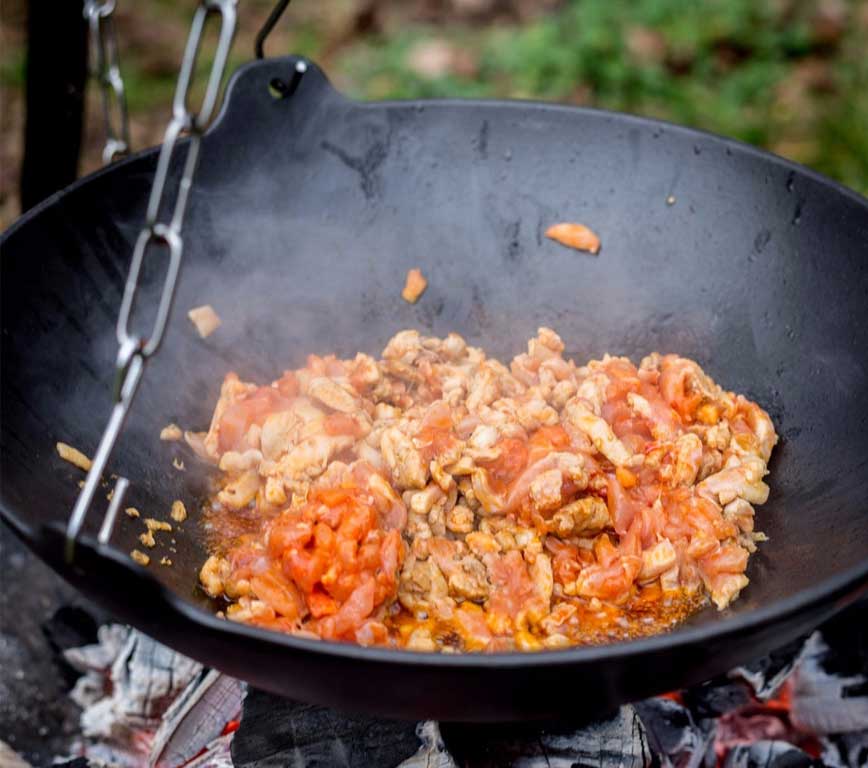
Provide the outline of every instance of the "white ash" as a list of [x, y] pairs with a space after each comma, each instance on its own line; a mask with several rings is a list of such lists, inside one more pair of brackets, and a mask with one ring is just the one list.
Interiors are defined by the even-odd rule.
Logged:
[[[83, 738], [73, 751], [95, 764], [122, 768], [144, 766], [171, 768], [187, 764], [203, 768], [228, 768], [232, 765], [228, 746], [233, 734], [221, 735], [228, 721], [238, 718], [244, 689], [242, 682], [210, 670], [133, 629], [117, 624], [99, 628], [97, 644], [66, 650], [63, 655], [71, 665], [83, 673], [70, 695], [82, 709], [80, 720]], [[188, 763], [204, 749], [203, 755]]]
[[868, 680], [864, 675], [839, 676], [828, 673], [822, 664], [831, 651], [819, 632], [814, 632], [807, 641], [801, 658], [792, 676], [791, 720], [799, 729], [821, 735], [847, 733], [868, 732], [868, 696], [858, 696], [848, 695], [851, 690], [865, 691]]
[[[122, 742], [129, 736], [131, 731], [156, 730], [163, 714], [175, 698], [201, 670], [201, 665], [136, 631], [115, 625], [105, 631], [101, 628], [99, 645], [69, 650], [64, 653], [67, 660], [76, 668], [91, 675], [100, 675], [106, 695], [96, 701], [91, 700], [98, 689], [97, 681], [93, 679], [77, 685], [73, 695], [76, 702], [84, 705], [81, 722], [83, 735], [90, 738], [112, 739]], [[123, 646], [118, 648], [118, 640], [125, 634]]]
[[418, 753], [402, 762], [397, 768], [457, 768], [456, 764], [446, 749], [440, 732], [439, 725], [436, 721], [423, 721], [417, 726], [416, 733], [422, 743]]

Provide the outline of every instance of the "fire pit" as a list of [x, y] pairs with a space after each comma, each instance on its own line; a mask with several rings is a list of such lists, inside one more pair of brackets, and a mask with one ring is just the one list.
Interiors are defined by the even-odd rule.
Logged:
[[[202, 666], [127, 627], [106, 622], [106, 617], [86, 605], [4, 531], [0, 566], [16, 587], [3, 598], [4, 632], [2, 650], [3, 740], [32, 764], [49, 765], [54, 757], [69, 768], [101, 765], [215, 768], [259, 768], [263, 766], [373, 766], [409, 768], [600, 766], [754, 767], [837, 766], [852, 768], [868, 765], [868, 602], [862, 601], [811, 635], [726, 675], [692, 688], [625, 706], [592, 722], [571, 722], [568, 711], [561, 722], [489, 725], [394, 721], [355, 716], [271, 696]], [[21, 622], [9, 622], [13, 607]], [[576, 691], [577, 696], [593, 696], [593, 691]], [[0, 751], [0, 763], [13, 757]]]

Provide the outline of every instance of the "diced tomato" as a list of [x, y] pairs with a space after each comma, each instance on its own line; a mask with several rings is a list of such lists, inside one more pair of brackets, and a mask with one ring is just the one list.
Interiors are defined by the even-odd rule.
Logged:
[[333, 617], [336, 636], [341, 636], [359, 625], [373, 612], [375, 585], [373, 579], [369, 579], [356, 588], [335, 614]]
[[299, 519], [297, 513], [291, 512], [283, 515], [275, 520], [269, 531], [268, 540], [268, 549], [272, 557], [279, 558], [285, 551], [304, 547], [310, 540], [313, 534], [313, 527], [309, 522]]
[[579, 549], [575, 545], [563, 542], [553, 536], [548, 536], [545, 542], [545, 546], [552, 554], [552, 568], [554, 580], [562, 585], [574, 582], [582, 567], [579, 557]]
[[608, 566], [597, 565], [588, 567], [582, 571], [578, 581], [580, 585], [579, 593], [586, 597], [596, 597], [602, 600], [620, 602], [629, 597], [632, 585], [641, 568], [641, 557], [618, 557]]
[[622, 536], [618, 544], [618, 553], [623, 556], [627, 555], [634, 556], [641, 556], [642, 548], [643, 516], [640, 512], [633, 520], [626, 534]]
[[290, 621], [298, 620], [302, 612], [302, 602], [295, 585], [276, 573], [270, 571], [253, 577], [251, 581], [251, 586], [257, 597], [268, 605], [278, 614]]
[[[398, 574], [404, 554], [404, 546], [399, 529], [385, 530], [378, 525], [378, 516], [373, 496], [349, 481], [342, 487], [313, 489], [305, 507], [286, 511], [269, 524], [268, 539], [268, 554], [283, 567], [273, 579], [263, 583], [263, 600], [281, 614], [290, 607], [285, 591], [298, 598], [298, 607], [292, 615], [296, 618], [305, 610], [309, 610], [313, 618], [304, 628], [311, 628], [324, 637], [353, 639], [357, 630], [372, 642], [385, 640], [373, 622], [365, 629], [360, 628], [376, 607], [395, 598]], [[285, 584], [290, 586], [283, 592], [277, 588]]]
[[360, 437], [365, 433], [360, 423], [347, 414], [337, 412], [327, 415], [324, 421], [324, 429], [327, 434], [332, 435], [348, 435], [354, 437]]
[[501, 451], [496, 459], [489, 461], [480, 460], [478, 464], [488, 470], [489, 481], [493, 490], [498, 493], [502, 493], [518, 478], [528, 461], [528, 448], [525, 442], [518, 438], [503, 438], [494, 445]]
[[268, 559], [261, 548], [243, 545], [233, 550], [229, 558], [231, 571], [235, 580], [250, 579], [253, 575], [264, 572], [269, 566]]
[[515, 619], [520, 612], [530, 609], [533, 603], [539, 601], [535, 585], [528, 572], [527, 567], [520, 552], [516, 550], [512, 550], [501, 556], [488, 555], [486, 560], [492, 587], [489, 603], [489, 612], [504, 618]]
[[347, 488], [337, 487], [338, 488], [316, 489], [311, 495], [311, 501], [317, 501], [326, 506], [333, 508], [342, 504], [351, 503], [355, 500], [355, 495], [351, 489]]
[[640, 384], [639, 372], [635, 366], [629, 361], [612, 358], [605, 364], [605, 371], [609, 378], [609, 383], [606, 394], [606, 400], [623, 399], [628, 392], [636, 392]]
[[607, 534], [601, 534], [594, 542], [594, 553], [597, 561], [602, 567], [607, 567], [620, 557], [618, 551]]
[[706, 574], [711, 575], [719, 573], [743, 573], [746, 568], [749, 554], [746, 549], [736, 544], [724, 544], [714, 552], [702, 558], [700, 562], [700, 567]]
[[692, 372], [697, 366], [691, 361], [671, 355], [666, 355], [661, 362], [661, 372], [659, 384], [661, 393], [666, 402], [675, 409], [685, 422], [689, 423], [693, 421], [693, 415], [703, 399], [702, 394], [697, 391], [689, 391], [689, 380]]
[[222, 416], [219, 424], [218, 441], [219, 451], [224, 452], [239, 447], [251, 425], [256, 424], [261, 425], [271, 413], [286, 410], [291, 403], [275, 387], [262, 387], [227, 407]]
[[307, 605], [313, 617], [318, 618], [336, 613], [338, 609], [338, 605], [334, 598], [329, 595], [319, 588], [315, 588], [306, 598]]
[[637, 504], [630, 496], [628, 492], [612, 473], [607, 478], [607, 501], [608, 507], [615, 531], [622, 535], [626, 533], [637, 511]]
[[322, 554], [316, 551], [302, 550], [290, 550], [283, 554], [283, 564], [285, 573], [306, 593], [310, 593], [314, 588], [316, 584], [322, 577], [328, 565]]
[[297, 396], [299, 392], [299, 383], [293, 371], [285, 371], [282, 377], [275, 382], [277, 388], [281, 395], [287, 398], [293, 398]]
[[570, 446], [570, 437], [563, 427], [559, 425], [553, 426], [544, 426], [535, 431], [528, 441], [528, 452], [527, 463], [532, 464], [550, 453], [568, 450]]
[[396, 530], [392, 530], [386, 536], [383, 542], [381, 550], [381, 559], [380, 566], [382, 570], [382, 576], [388, 579], [390, 584], [395, 584], [397, 572], [400, 561], [402, 542], [400, 533]]
[[336, 543], [336, 537], [331, 527], [323, 523], [317, 523], [314, 529], [314, 540], [316, 548], [324, 551], [331, 552], [335, 549]]

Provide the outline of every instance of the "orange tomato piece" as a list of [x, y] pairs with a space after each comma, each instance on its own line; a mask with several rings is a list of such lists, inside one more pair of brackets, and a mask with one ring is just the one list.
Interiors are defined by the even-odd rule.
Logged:
[[252, 424], [262, 425], [268, 416], [272, 413], [287, 409], [291, 402], [274, 387], [267, 386], [259, 388], [250, 394], [227, 407], [223, 414], [219, 424], [218, 441], [219, 451], [224, 452], [238, 447]]
[[338, 609], [338, 605], [335, 599], [321, 589], [315, 588], [306, 598], [307, 605], [313, 617], [318, 618], [336, 613]]
[[293, 398], [297, 396], [299, 392], [299, 383], [293, 371], [285, 371], [282, 377], [275, 382], [277, 388], [281, 395], [287, 398]]
[[528, 460], [528, 448], [525, 442], [518, 438], [502, 438], [496, 444], [500, 451], [499, 457], [490, 461], [479, 461], [478, 464], [487, 470], [492, 489], [499, 493], [505, 491], [518, 477], [527, 464]]
[[264, 602], [278, 614], [291, 621], [298, 619], [302, 612], [302, 603], [296, 587], [281, 576], [275, 573], [269, 571], [255, 576], [251, 580], [251, 586], [258, 598]]
[[340, 636], [357, 627], [373, 612], [375, 587], [374, 579], [369, 579], [357, 587], [333, 616], [333, 625], [336, 635]]
[[358, 421], [346, 414], [337, 412], [328, 415], [324, 421], [324, 429], [327, 434], [332, 435], [347, 435], [355, 437], [361, 437], [364, 433], [362, 428]]
[[552, 452], [565, 451], [570, 447], [570, 437], [564, 428], [560, 425], [539, 427], [528, 440], [528, 452], [527, 463], [532, 464]]

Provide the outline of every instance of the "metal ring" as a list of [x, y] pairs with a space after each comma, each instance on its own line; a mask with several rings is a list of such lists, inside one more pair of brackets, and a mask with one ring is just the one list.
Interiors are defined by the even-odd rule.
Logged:
[[[204, 0], [196, 9], [186, 46], [173, 103], [173, 113], [176, 119], [184, 119], [189, 120], [191, 130], [201, 132], [206, 129], [213, 115], [236, 25], [236, 0]], [[198, 111], [191, 110], [187, 104], [192, 77], [201, 47], [202, 35], [207, 18], [212, 15], [218, 15], [222, 18], [217, 46], [208, 78], [204, 97]]]
[[[183, 242], [179, 233], [165, 224], [155, 224], [141, 232], [136, 242], [119, 314], [117, 329], [117, 337], [122, 349], [134, 343], [140, 348], [140, 353], [143, 358], [148, 358], [157, 350], [162, 340], [174, 296], [176, 282], [180, 266]], [[132, 336], [129, 332], [129, 322], [139, 285], [139, 276], [146, 252], [153, 243], [169, 248], [169, 261], [159, 303], [151, 332], [147, 337]]]

